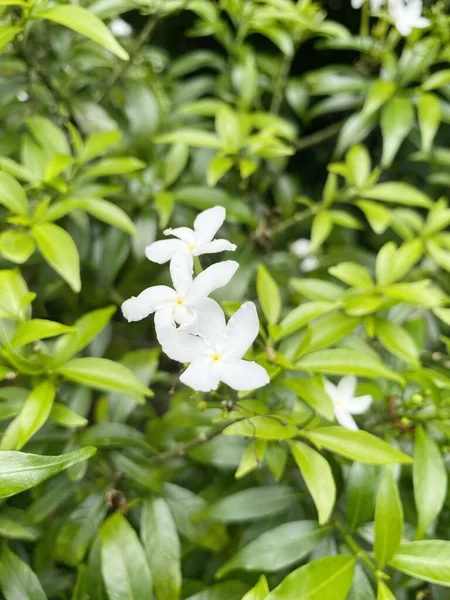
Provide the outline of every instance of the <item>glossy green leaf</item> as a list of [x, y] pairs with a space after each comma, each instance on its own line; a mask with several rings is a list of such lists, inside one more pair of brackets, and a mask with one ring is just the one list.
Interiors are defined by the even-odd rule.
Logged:
[[81, 288], [79, 257], [77, 248], [73, 240], [67, 232], [59, 226], [52, 223], [41, 223], [32, 226], [32, 233], [39, 249], [44, 258], [48, 263], [70, 286], [75, 292], [79, 292]]
[[291, 487], [277, 485], [279, 486], [265, 486], [253, 488], [249, 488], [226, 497], [209, 507], [201, 513], [202, 517], [207, 517], [218, 521], [227, 523], [251, 521], [279, 513], [283, 511], [297, 501], [298, 497], [298, 493]]
[[378, 79], [372, 83], [369, 89], [363, 108], [363, 114], [369, 115], [375, 112], [392, 97], [395, 92], [396, 87], [393, 82]]
[[322, 378], [319, 376], [308, 379], [288, 379], [284, 380], [284, 385], [293, 391], [319, 414], [330, 421], [334, 420], [334, 411], [331, 399], [329, 397], [325, 391]]
[[388, 182], [384, 183], [381, 183], [363, 193], [364, 197], [385, 202], [394, 203], [415, 207], [430, 208], [432, 205], [432, 201], [426, 194], [409, 184], [401, 182]]
[[74, 327], [68, 326], [52, 321], [40, 319], [32, 319], [19, 325], [15, 331], [10, 343], [15, 347], [20, 347], [38, 340], [46, 339], [52, 337], [75, 331]]
[[336, 488], [331, 469], [326, 459], [317, 452], [302, 442], [291, 442], [290, 447], [291, 451], [308, 489], [314, 501], [318, 514], [319, 525], [327, 522], [332, 512], [336, 497]]
[[145, 500], [142, 507], [141, 522], [141, 537], [153, 578], [154, 589], [158, 600], [176, 600], [180, 597], [181, 583], [180, 542], [174, 521], [167, 502], [162, 498]]
[[332, 426], [316, 429], [312, 429], [304, 432], [304, 436], [315, 444], [319, 449], [324, 448], [350, 459], [371, 464], [412, 463], [412, 459], [387, 443], [371, 434], [364, 431], [351, 431], [339, 426]]
[[322, 558], [299, 568], [291, 573], [268, 595], [266, 600], [289, 600], [294, 598], [298, 600], [321, 600], [328, 597], [334, 600], [345, 600], [352, 582], [355, 561], [354, 557], [341, 555]]
[[28, 215], [29, 209], [29, 205], [27, 197], [24, 190], [14, 177], [0, 170], [0, 203], [8, 209], [11, 213], [24, 216]]
[[264, 600], [269, 593], [269, 589], [267, 581], [264, 575], [262, 575], [255, 586], [241, 599], [244, 600]]
[[377, 494], [375, 512], [375, 541], [374, 546], [375, 556], [379, 567], [383, 568], [390, 560], [395, 553], [401, 541], [403, 532], [403, 509], [394, 474], [391, 468], [385, 468], [384, 473], [381, 479]]
[[345, 262], [332, 267], [329, 270], [330, 274], [347, 284], [361, 289], [369, 289], [373, 287], [373, 280], [367, 269], [353, 262]]
[[366, 184], [370, 174], [371, 168], [371, 158], [365, 146], [361, 145], [355, 145], [350, 148], [346, 154], [345, 161], [348, 168], [348, 171], [351, 183], [359, 187], [361, 187]]
[[133, 236], [136, 236], [136, 229], [133, 223], [126, 213], [119, 207], [110, 202], [96, 198], [80, 198], [82, 199], [76, 199], [76, 206], [87, 212], [96, 218], [108, 224], [118, 228]]
[[49, 380], [44, 380], [31, 391], [17, 417], [11, 422], [1, 438], [0, 446], [0, 450], [6, 450], [21, 449], [26, 443], [46, 422], [49, 416], [53, 403], [56, 391], [53, 383]]
[[136, 533], [127, 520], [120, 512], [116, 512], [105, 521], [100, 529], [101, 549], [101, 571], [109, 600], [153, 600], [151, 574], [143, 548]]
[[35, 244], [33, 238], [27, 233], [17, 230], [5, 230], [0, 235], [0, 253], [3, 257], [12, 262], [18, 264], [23, 264], [28, 260], [35, 250]]
[[40, 12], [36, 16], [40, 18], [50, 20], [65, 26], [87, 37], [108, 50], [123, 60], [129, 60], [129, 55], [116, 40], [110, 31], [99, 18], [95, 16], [92, 12], [80, 6], [72, 5], [59, 5]]
[[408, 135], [414, 123], [414, 111], [410, 100], [406, 98], [394, 97], [383, 107], [380, 121], [383, 140], [383, 149], [381, 162], [383, 167], [390, 167], [400, 147], [404, 140]]
[[419, 357], [418, 349], [414, 340], [410, 333], [404, 328], [396, 324], [383, 319], [375, 318], [375, 328], [376, 334], [382, 345], [390, 352], [405, 361], [416, 366], [418, 365]]
[[276, 440], [287, 439], [295, 437], [298, 431], [296, 425], [288, 420], [288, 418], [280, 417], [276, 415], [263, 415], [237, 421], [224, 429], [223, 433], [226, 435], [242, 435], [248, 437], [252, 437], [269, 440]]
[[63, 131], [50, 120], [41, 116], [33, 116], [26, 119], [26, 124], [36, 141], [43, 147], [47, 149], [53, 154], [70, 156], [71, 153], [69, 144]]
[[83, 150], [82, 148], [81, 158], [83, 162], [87, 162], [100, 155], [113, 146], [117, 145], [121, 141], [122, 133], [118, 130], [111, 130], [107, 131], [102, 131], [96, 132], [89, 136], [86, 141]]
[[63, 404], [55, 402], [52, 407], [50, 414], [50, 418], [57, 424], [64, 427], [79, 427], [84, 426], [88, 424], [88, 419], [79, 415], [68, 407]]
[[450, 587], [450, 542], [438, 540], [431, 540], [427, 541], [419, 541], [402, 544], [392, 559], [390, 560], [389, 565], [415, 578]]
[[47, 600], [47, 597], [36, 574], [32, 570], [29, 565], [16, 555], [4, 544], [0, 557], [0, 588], [6, 600]]
[[68, 380], [96, 389], [127, 392], [133, 394], [148, 396], [152, 396], [153, 392], [148, 388], [140, 383], [132, 371], [120, 364], [109, 359], [86, 357], [71, 360], [57, 368], [57, 372]]
[[377, 590], [377, 600], [396, 600], [395, 597], [386, 584], [381, 581], [378, 581]]
[[315, 253], [329, 236], [332, 230], [333, 222], [329, 212], [322, 210], [315, 216], [312, 223], [311, 234], [311, 252]]
[[426, 153], [430, 152], [432, 147], [433, 141], [438, 130], [441, 119], [441, 115], [440, 100], [436, 95], [428, 93], [429, 94], [423, 94], [419, 97], [418, 106], [418, 118], [422, 141], [422, 151]]
[[113, 175], [126, 175], [142, 169], [146, 166], [144, 162], [133, 157], [126, 157], [120, 157], [102, 158], [84, 171], [84, 176], [91, 178], [103, 177]]
[[29, 454], [21, 452], [7, 451], [2, 452], [2, 461], [0, 465], [0, 498], [4, 498], [12, 496], [33, 487], [73, 465], [86, 460], [95, 454], [96, 449], [92, 447], [87, 447], [65, 454], [58, 456], [50, 456]]
[[302, 328], [313, 319], [326, 313], [332, 310], [335, 306], [334, 302], [317, 301], [313, 301], [302, 304], [288, 313], [282, 320], [279, 326], [274, 326], [272, 330], [272, 336], [277, 340], [283, 339], [285, 337], [294, 333]]
[[418, 527], [417, 536], [421, 537], [435, 520], [442, 509], [446, 498], [448, 478], [446, 468], [438, 446], [434, 440], [426, 433], [422, 426], [416, 427], [415, 442], [415, 447], [413, 471], [414, 495], [416, 507], [418, 515]]
[[282, 304], [279, 288], [275, 281], [265, 266], [261, 264], [258, 266], [257, 279], [256, 284], [258, 299], [264, 314], [269, 325], [275, 325], [278, 321], [281, 312]]
[[278, 526], [265, 532], [238, 551], [217, 573], [217, 577], [223, 577], [233, 570], [241, 570], [263, 572], [268, 573], [278, 571], [288, 567], [304, 559], [327, 534], [328, 529], [319, 527], [315, 521], [292, 521]]
[[348, 525], [351, 531], [358, 529], [360, 525], [372, 520], [374, 514], [376, 493], [378, 484], [378, 478], [374, 466], [358, 462], [354, 462], [350, 467], [348, 476], [347, 485], [346, 512]]

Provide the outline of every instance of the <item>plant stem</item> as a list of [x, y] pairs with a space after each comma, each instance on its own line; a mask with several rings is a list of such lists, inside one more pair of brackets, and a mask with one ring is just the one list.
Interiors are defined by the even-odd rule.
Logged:
[[302, 150], [314, 145], [318, 144], [331, 137], [337, 134], [340, 130], [346, 119], [344, 119], [336, 123], [331, 124], [325, 128], [299, 139], [295, 146], [297, 150]]
[[222, 432], [230, 423], [228, 421], [221, 424], [207, 433], [202, 433], [192, 440], [179, 444], [173, 448], [150, 457], [148, 462], [152, 464], [164, 462], [173, 458], [184, 456], [189, 451], [211, 440]]
[[345, 543], [349, 549], [355, 556], [357, 558], [363, 561], [370, 570], [375, 574], [377, 578], [380, 578], [380, 572], [375, 564], [368, 555], [366, 551], [357, 543], [351, 534], [347, 532], [343, 525], [338, 520], [334, 520], [334, 525], [341, 535]]
[[360, 37], [367, 37], [369, 34], [369, 26], [370, 12], [370, 8], [368, 0], [363, 3], [361, 14], [360, 31]]
[[278, 114], [280, 109], [284, 91], [286, 86], [287, 81], [290, 71], [294, 55], [289, 56], [285, 55], [281, 64], [280, 69], [271, 103], [270, 110], [271, 113]]
[[295, 214], [291, 217], [280, 223], [272, 228], [267, 230], [266, 234], [271, 237], [280, 233], [284, 231], [288, 228], [305, 220], [313, 215], [313, 211], [311, 208], [307, 208], [307, 209]]

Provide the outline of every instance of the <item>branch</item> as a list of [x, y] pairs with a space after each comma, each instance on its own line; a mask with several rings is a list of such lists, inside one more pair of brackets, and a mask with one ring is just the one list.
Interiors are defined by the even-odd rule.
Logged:
[[342, 126], [346, 122], [347, 118], [342, 120], [314, 133], [299, 139], [295, 146], [297, 150], [302, 150], [311, 146], [318, 144], [335, 135], [339, 132]]

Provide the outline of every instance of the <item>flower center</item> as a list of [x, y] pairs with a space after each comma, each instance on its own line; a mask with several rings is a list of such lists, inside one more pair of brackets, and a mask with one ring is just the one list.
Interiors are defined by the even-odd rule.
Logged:
[[180, 306], [184, 304], [184, 299], [180, 297], [177, 297], [175, 300], [175, 304], [178, 306]]
[[219, 352], [214, 352], [211, 356], [212, 361], [215, 362], [221, 361], [222, 357], [222, 354]]
[[194, 243], [192, 243], [188, 245], [188, 249], [191, 250], [195, 249], [196, 245], [195, 241]]

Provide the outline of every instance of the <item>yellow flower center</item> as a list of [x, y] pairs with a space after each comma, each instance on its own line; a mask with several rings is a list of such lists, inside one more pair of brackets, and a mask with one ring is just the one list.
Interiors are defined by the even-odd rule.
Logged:
[[180, 297], [177, 297], [175, 300], [175, 304], [179, 306], [184, 304], [184, 299]]
[[215, 362], [220, 361], [222, 357], [221, 354], [222, 353], [216, 352], [211, 356], [212, 361]]

